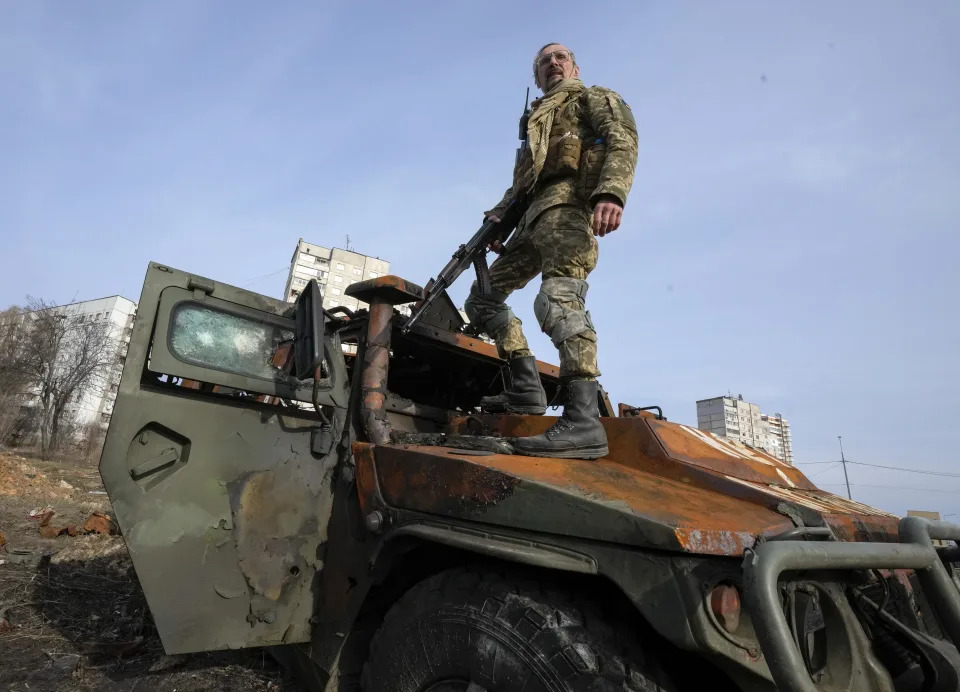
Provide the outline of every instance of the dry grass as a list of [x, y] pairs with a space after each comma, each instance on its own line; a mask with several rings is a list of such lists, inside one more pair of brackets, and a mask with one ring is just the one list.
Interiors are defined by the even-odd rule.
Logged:
[[264, 691], [269, 690], [300, 690], [266, 653], [260, 650], [218, 652], [166, 657], [121, 537], [96, 535], [49, 539], [38, 536], [37, 521], [27, 516], [33, 507], [51, 505], [57, 513], [53, 523], [81, 520], [92, 511], [111, 511], [104, 496], [88, 494], [101, 488], [96, 470], [86, 465], [75, 466], [0, 455], [0, 529], [8, 544], [0, 549], [0, 647], [0, 690], [102, 690], [109, 691], [176, 690], [182, 692], [208, 690]]

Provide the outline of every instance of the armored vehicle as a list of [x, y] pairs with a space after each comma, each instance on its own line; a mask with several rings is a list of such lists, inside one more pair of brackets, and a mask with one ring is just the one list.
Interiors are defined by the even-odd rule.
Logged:
[[[423, 304], [423, 289], [393, 275], [362, 281], [347, 290], [367, 307], [323, 309], [319, 285], [311, 281], [293, 305], [159, 264], [149, 265], [99, 469], [165, 649], [169, 654], [242, 647], [267, 647], [312, 689], [423, 692], [643, 690], [915, 692], [959, 689], [960, 598], [948, 539], [960, 539], [960, 526], [894, 515], [821, 491], [796, 468], [759, 451], [665, 419], [658, 407], [614, 406], [602, 392], [597, 402], [609, 440], [609, 455], [594, 462], [513, 456], [510, 439], [545, 431], [555, 416], [481, 415], [478, 400], [503, 388], [501, 363], [492, 344], [469, 335], [454, 304], [444, 295], [411, 329], [404, 329], [405, 305]], [[537, 365], [549, 397], [562, 386], [556, 366]]]

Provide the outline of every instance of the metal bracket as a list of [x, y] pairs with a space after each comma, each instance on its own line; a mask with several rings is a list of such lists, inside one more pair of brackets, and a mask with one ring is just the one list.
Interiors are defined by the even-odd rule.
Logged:
[[165, 450], [160, 454], [130, 470], [130, 474], [133, 479], [137, 480], [168, 467], [175, 463], [180, 459], [179, 454], [175, 448], [172, 447]]
[[213, 294], [215, 287], [214, 281], [201, 277], [190, 275], [187, 284], [187, 288], [194, 291], [194, 297], [199, 300], [203, 299], [204, 295]]
[[448, 525], [424, 522], [404, 525], [391, 532], [388, 538], [392, 540], [401, 536], [409, 536], [482, 554], [524, 564], [586, 574], [598, 574], [598, 565], [594, 558], [588, 555], [556, 546], [515, 538], [508, 536]]

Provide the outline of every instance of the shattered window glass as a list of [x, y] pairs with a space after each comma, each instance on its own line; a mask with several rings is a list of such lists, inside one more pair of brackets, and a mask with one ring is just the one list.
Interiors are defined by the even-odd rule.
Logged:
[[272, 380], [279, 371], [271, 362], [280, 342], [293, 339], [293, 332], [274, 325], [192, 304], [186, 303], [179, 306], [174, 310], [170, 332], [170, 349], [178, 359], [193, 364], [248, 376]]

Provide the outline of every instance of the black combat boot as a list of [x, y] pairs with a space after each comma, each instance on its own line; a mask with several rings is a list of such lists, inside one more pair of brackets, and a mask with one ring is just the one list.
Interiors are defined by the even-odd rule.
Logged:
[[596, 459], [608, 455], [607, 435], [599, 419], [598, 400], [598, 383], [594, 380], [572, 380], [564, 386], [564, 409], [560, 418], [543, 435], [517, 438], [513, 446], [516, 454], [541, 457]]
[[547, 404], [546, 394], [541, 382], [534, 356], [512, 358], [508, 362], [511, 376], [510, 386], [500, 394], [494, 396], [482, 397], [480, 404], [481, 410], [488, 413], [507, 413], [541, 415], [545, 413]]

